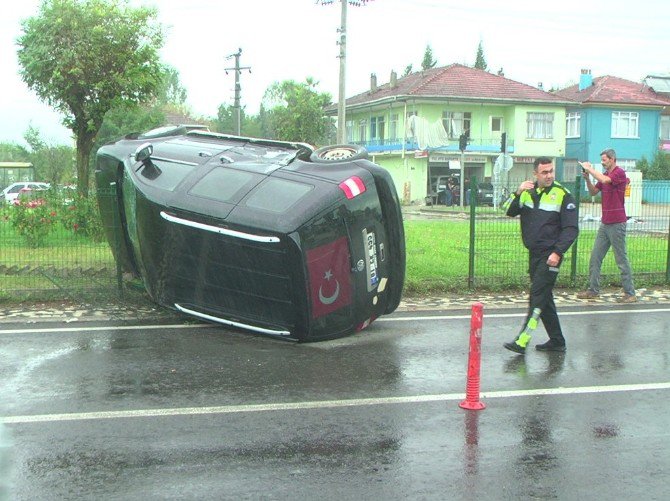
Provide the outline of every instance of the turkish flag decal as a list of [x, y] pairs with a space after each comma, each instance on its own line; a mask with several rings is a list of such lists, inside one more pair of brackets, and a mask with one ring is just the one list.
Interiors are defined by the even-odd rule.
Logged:
[[347, 199], [352, 199], [366, 191], [365, 183], [358, 177], [356, 176], [352, 176], [339, 184], [340, 189], [344, 192]]
[[346, 237], [342, 237], [330, 243], [307, 251], [306, 253], [310, 287], [310, 295], [312, 306], [312, 318], [318, 318], [351, 304], [352, 300], [352, 292], [349, 249]]

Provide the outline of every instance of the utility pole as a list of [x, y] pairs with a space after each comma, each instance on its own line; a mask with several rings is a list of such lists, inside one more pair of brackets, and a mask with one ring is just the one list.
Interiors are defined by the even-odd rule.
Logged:
[[341, 25], [339, 29], [340, 37], [339, 45], [340, 49], [339, 83], [338, 104], [338, 117], [337, 140], [337, 144], [344, 144], [346, 141], [346, 108], [345, 104], [346, 98], [345, 81], [346, 83], [346, 30], [347, 10], [348, 0], [341, 0]]
[[[372, 0], [340, 0], [341, 6], [341, 19], [340, 28], [336, 29], [340, 36], [340, 40], [336, 43], [340, 46], [339, 57], [340, 61], [339, 76], [338, 109], [337, 134], [337, 144], [344, 144], [346, 141], [346, 107], [345, 103], [346, 99], [346, 43], [347, 5], [350, 3], [356, 6], [361, 6]], [[334, 0], [317, 0], [317, 3], [324, 5], [332, 4]]]
[[235, 59], [235, 68], [225, 68], [225, 73], [228, 74], [228, 71], [235, 71], [235, 87], [234, 104], [233, 106], [235, 114], [235, 119], [236, 135], [241, 135], [241, 115], [240, 96], [241, 92], [240, 77], [241, 70], [248, 69], [251, 74], [251, 67], [240, 67], [240, 58], [242, 51], [240, 47], [237, 52], [226, 57], [226, 61], [234, 57]]

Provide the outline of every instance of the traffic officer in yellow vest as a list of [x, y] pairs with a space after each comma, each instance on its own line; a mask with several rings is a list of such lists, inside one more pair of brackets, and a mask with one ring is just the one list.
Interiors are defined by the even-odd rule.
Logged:
[[520, 354], [524, 354], [538, 319], [541, 319], [549, 337], [549, 341], [535, 346], [539, 351], [565, 351], [566, 345], [561, 328], [553, 296], [553, 289], [563, 257], [578, 235], [578, 221], [575, 200], [568, 190], [556, 182], [553, 161], [547, 157], [538, 157], [534, 163], [534, 182], [529, 180], [522, 182], [505, 204], [507, 208], [507, 215], [513, 217], [520, 215], [521, 230], [523, 242], [529, 253], [529, 272], [531, 281], [528, 314], [520, 332], [515, 340], [504, 344], [505, 348]]

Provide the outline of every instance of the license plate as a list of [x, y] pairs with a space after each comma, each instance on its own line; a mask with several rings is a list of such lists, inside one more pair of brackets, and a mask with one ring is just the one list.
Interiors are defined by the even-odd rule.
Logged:
[[368, 230], [367, 228], [362, 231], [364, 245], [365, 247], [366, 263], [367, 285], [368, 292], [372, 292], [379, 282], [377, 252], [376, 239], [374, 231]]

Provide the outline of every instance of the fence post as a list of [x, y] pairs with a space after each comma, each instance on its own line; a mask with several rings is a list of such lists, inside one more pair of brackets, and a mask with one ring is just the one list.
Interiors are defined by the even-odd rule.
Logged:
[[667, 249], [666, 270], [666, 283], [670, 283], [670, 225], [669, 223], [668, 230]]
[[474, 286], [475, 260], [475, 239], [476, 205], [477, 193], [476, 188], [477, 184], [475, 176], [472, 176], [470, 184], [470, 194], [469, 198], [470, 210], [470, 230], [469, 253], [468, 280], [468, 288], [473, 290]]
[[[570, 275], [571, 282], [574, 287], [574, 283], [575, 284], [578, 260], [577, 257], [578, 244], [579, 238], [574, 241], [572, 247], [571, 270]], [[575, 182], [574, 195], [576, 206], [577, 219], [579, 222], [579, 213], [581, 194], [582, 180], [582, 176], [577, 175]]]

